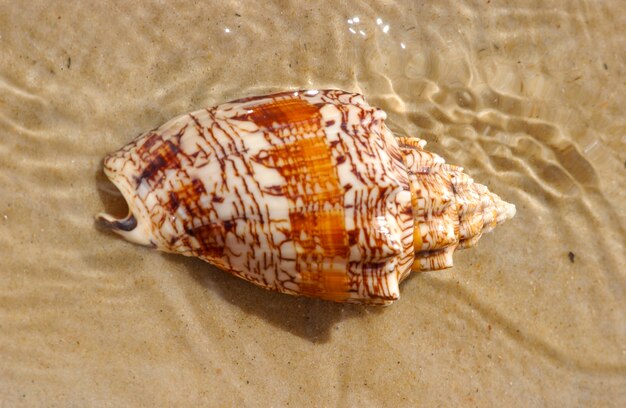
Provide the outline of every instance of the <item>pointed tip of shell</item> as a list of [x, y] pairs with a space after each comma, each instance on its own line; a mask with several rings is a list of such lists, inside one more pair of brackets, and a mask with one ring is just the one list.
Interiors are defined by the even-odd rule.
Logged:
[[500, 199], [500, 202], [496, 203], [496, 209], [497, 215], [496, 222], [498, 225], [503, 223], [508, 220], [513, 218], [516, 213], [516, 205], [512, 204]]
[[458, 206], [458, 213], [460, 221], [460, 248], [466, 248], [474, 245], [482, 234], [490, 231], [507, 220], [513, 218], [516, 213], [516, 209], [515, 205], [508, 203], [492, 192], [485, 186], [476, 182], [459, 168], [454, 168], [450, 167], [447, 169], [450, 173], [452, 178], [452, 184]]
[[505, 203], [505, 207], [504, 212], [505, 217], [503, 221], [510, 219], [511, 219], [515, 216], [516, 212], [516, 206], [513, 204], [507, 202], [503, 202]]
[[516, 206], [503, 200], [497, 195], [491, 192], [485, 186], [472, 182], [471, 187], [475, 194], [467, 194], [463, 197], [465, 210], [460, 212], [460, 239], [458, 249], [473, 247], [484, 234], [490, 232], [497, 227], [513, 217], [516, 213]]
[[474, 246], [482, 236], [507, 220], [513, 218], [516, 213], [516, 206], [504, 201], [485, 186], [476, 182], [458, 166], [445, 163], [444, 159], [433, 153], [423, 150], [424, 144], [422, 140], [415, 138], [401, 138], [399, 144], [403, 150], [405, 164], [410, 171], [409, 177], [415, 217], [415, 230], [414, 234], [415, 260], [412, 270], [436, 270], [448, 268], [453, 265], [452, 255], [455, 250]]

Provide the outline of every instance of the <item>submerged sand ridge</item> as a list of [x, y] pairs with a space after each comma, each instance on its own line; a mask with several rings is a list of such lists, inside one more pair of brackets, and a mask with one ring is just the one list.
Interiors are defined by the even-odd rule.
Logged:
[[[419, 405], [548, 405], [621, 406], [626, 402], [625, 303], [626, 180], [624, 126], [624, 8], [619, 2], [544, 2], [540, 4], [452, 2], [420, 3], [395, 1], [385, 5], [268, 2], [262, 5], [182, 3], [166, 9], [154, 2], [133, 6], [111, 1], [84, 6], [45, 2], [0, 5], [0, 210], [0, 401], [7, 406], [70, 405], [317, 405], [412, 406]], [[402, 299], [386, 309], [342, 305], [266, 292], [201, 262], [136, 247], [95, 228], [92, 214], [126, 210], [101, 172], [103, 156], [176, 115], [236, 98], [286, 89], [333, 87], [366, 94], [371, 105], [383, 107], [394, 134], [424, 137], [429, 147], [517, 206], [517, 216], [471, 250], [457, 253], [454, 269], [415, 275], [402, 284]]]

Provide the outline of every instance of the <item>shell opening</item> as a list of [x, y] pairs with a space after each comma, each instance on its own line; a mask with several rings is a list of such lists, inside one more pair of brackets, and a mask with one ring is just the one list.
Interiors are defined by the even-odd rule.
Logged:
[[117, 219], [109, 214], [103, 213], [97, 214], [97, 220], [100, 225], [104, 228], [109, 229], [115, 231], [121, 231], [128, 232], [133, 230], [137, 225], [137, 221], [135, 217], [132, 213], [129, 213], [127, 217], [122, 219]]
[[130, 187], [125, 177], [119, 173], [108, 169], [105, 164], [104, 171], [110, 182], [108, 185], [113, 184], [110, 188], [103, 189], [109, 197], [109, 204], [111, 212], [120, 213], [124, 210], [122, 206], [126, 207], [126, 216], [120, 217], [104, 212], [96, 214], [96, 223], [104, 229], [109, 230], [121, 236], [127, 240], [141, 245], [154, 246], [154, 244], [146, 233], [141, 223], [142, 217], [135, 205]]

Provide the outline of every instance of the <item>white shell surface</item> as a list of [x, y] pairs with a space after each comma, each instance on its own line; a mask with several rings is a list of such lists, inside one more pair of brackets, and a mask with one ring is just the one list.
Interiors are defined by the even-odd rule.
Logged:
[[105, 172], [123, 193], [137, 222], [135, 229], [119, 232], [133, 241], [153, 245], [162, 250], [199, 257], [260, 286], [278, 291], [319, 297], [332, 300], [387, 304], [399, 297], [398, 279], [408, 273], [413, 261], [413, 218], [407, 172], [397, 143], [384, 124], [385, 115], [382, 110], [370, 107], [361, 96], [340, 90], [289, 92], [240, 100], [181, 116], [143, 135], [105, 160]]

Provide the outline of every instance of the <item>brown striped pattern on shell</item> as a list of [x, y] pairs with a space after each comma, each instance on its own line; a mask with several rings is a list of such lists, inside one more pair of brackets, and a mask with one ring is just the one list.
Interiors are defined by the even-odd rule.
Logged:
[[288, 92], [242, 99], [178, 117], [140, 137], [105, 159], [105, 172], [128, 201], [130, 213], [126, 220], [115, 220], [104, 214], [98, 218], [129, 240], [169, 252], [198, 257], [266, 289], [338, 301], [387, 304], [399, 298], [399, 282], [413, 270], [440, 269], [451, 265], [451, 252], [459, 245], [468, 246], [503, 216], [494, 210], [492, 218], [476, 216], [491, 208], [488, 193], [460, 172], [459, 168], [445, 164], [441, 158], [424, 150], [422, 140], [401, 137], [399, 144], [384, 124], [385, 112], [368, 105], [361, 96], [337, 90]]
[[417, 138], [408, 138], [402, 137], [398, 140], [408, 171], [412, 196], [412, 203], [415, 220], [414, 234], [415, 258], [412, 271], [438, 270], [453, 267], [452, 256], [455, 250], [471, 247], [479, 240], [483, 233], [491, 231], [495, 226], [514, 216], [516, 207], [503, 201], [484, 186], [473, 181], [461, 167], [447, 164], [443, 158], [424, 149], [426, 142]]

